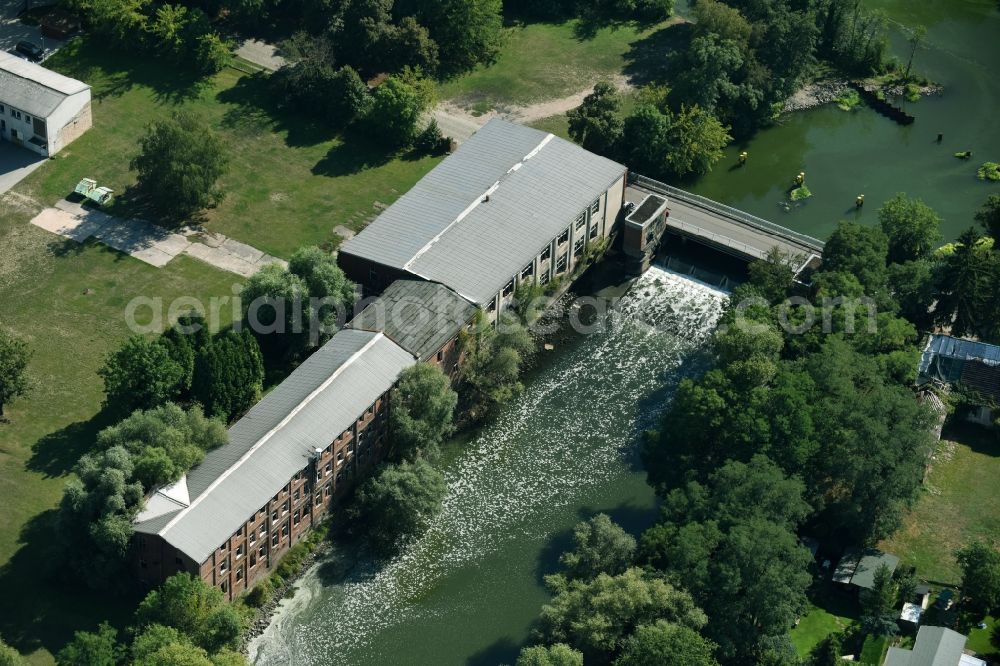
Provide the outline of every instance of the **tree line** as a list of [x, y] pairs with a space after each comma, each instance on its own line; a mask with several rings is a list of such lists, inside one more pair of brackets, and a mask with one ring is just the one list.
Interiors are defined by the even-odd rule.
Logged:
[[[938, 215], [921, 201], [900, 194], [883, 204], [877, 228], [842, 221], [825, 246], [822, 269], [807, 288], [794, 282], [793, 261], [776, 253], [749, 266], [750, 280], [733, 291], [711, 342], [717, 365], [699, 379], [683, 379], [657, 430], [648, 433], [641, 453], [649, 480], [661, 501], [659, 520], [636, 541], [602, 515], [575, 528], [575, 548], [562, 556], [564, 570], [546, 579], [554, 599], [541, 610], [534, 646], [522, 650], [518, 666], [594, 663], [800, 666], [840, 663], [839, 638], [824, 640], [807, 660], [799, 658], [787, 634], [806, 607], [812, 560], [799, 535], [822, 535], [829, 548], [873, 543], [892, 534], [916, 499], [932, 443], [935, 414], [915, 397], [912, 387], [919, 357], [918, 332], [940, 323], [968, 333], [966, 322], [996, 322], [994, 306], [978, 302], [957, 277], [1000, 262], [1000, 253], [973, 228], [941, 253]], [[974, 542], [957, 553], [970, 602], [985, 613], [1000, 604], [1000, 555], [992, 545]], [[912, 572], [891, 576], [887, 569], [877, 573], [874, 588], [862, 596], [862, 627], [877, 634], [894, 633], [899, 601], [913, 592]], [[827, 324], [808, 327], [808, 308], [785, 300], [792, 295], [828, 303]], [[1000, 198], [993, 195], [976, 217], [989, 233], [996, 233]], [[670, 599], [683, 598], [690, 613], [680, 615]], [[863, 297], [876, 306], [874, 313], [857, 305]], [[989, 290], [981, 300], [995, 303]]]

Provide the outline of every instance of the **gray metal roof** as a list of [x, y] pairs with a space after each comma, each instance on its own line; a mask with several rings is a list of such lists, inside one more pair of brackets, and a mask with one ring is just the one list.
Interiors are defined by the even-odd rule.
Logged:
[[585, 209], [627, 171], [624, 166], [587, 151], [570, 142], [538, 130], [494, 118], [385, 211], [363, 231], [340, 247], [340, 252], [365, 258], [448, 286], [475, 304], [486, 303]]
[[428, 360], [445, 344], [456, 335], [477, 311], [476, 307], [447, 287], [437, 283], [414, 280], [397, 280], [386, 289], [381, 296], [365, 307], [347, 326], [354, 329], [384, 332], [388, 337], [422, 361]]
[[945, 627], [931, 626], [921, 626], [918, 631], [913, 650], [909, 650], [898, 648], [890, 648], [884, 666], [958, 666], [962, 658], [966, 641], [965, 636]]
[[869, 549], [864, 551], [852, 576], [851, 580], [851, 584], [868, 589], [872, 588], [875, 574], [882, 564], [888, 567], [890, 573], [894, 572], [898, 564], [899, 560], [898, 556], [873, 549]]
[[977, 361], [990, 366], [1000, 366], [1000, 346], [944, 335], [930, 335], [922, 355], [919, 370], [922, 374], [926, 372], [934, 359], [938, 357], [943, 357], [953, 359]]
[[157, 534], [197, 562], [203, 561], [286, 484], [294, 474], [306, 467], [309, 456], [316, 448], [324, 448], [346, 429], [383, 393], [391, 388], [402, 370], [417, 363], [413, 356], [380, 333], [346, 329], [339, 332], [229, 429], [229, 443], [207, 453], [203, 462], [188, 473], [186, 480], [191, 504], [173, 515], [165, 525], [162, 515], [136, 524], [136, 532]]
[[88, 90], [90, 86], [8, 53], [0, 51], [0, 102], [32, 115], [44, 118], [50, 116], [67, 97]]

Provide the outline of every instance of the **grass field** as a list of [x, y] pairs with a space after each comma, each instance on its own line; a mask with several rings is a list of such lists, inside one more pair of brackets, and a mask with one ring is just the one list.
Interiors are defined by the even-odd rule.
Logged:
[[1000, 531], [1000, 449], [996, 434], [972, 425], [962, 424], [947, 428], [923, 495], [898, 532], [890, 539], [882, 543], [881, 547], [900, 556], [904, 563], [916, 567], [919, 577], [940, 583], [955, 584], [960, 583], [961, 573], [954, 556], [954, 551], [979, 537], [995, 541]]
[[820, 592], [814, 591], [810, 592], [811, 602], [809, 609], [801, 618], [799, 624], [791, 630], [790, 637], [799, 655], [805, 657], [829, 635], [847, 630], [857, 624], [857, 606], [850, 600], [827, 590]]
[[181, 295], [206, 301], [213, 296], [229, 296], [240, 279], [182, 255], [160, 270], [94, 243], [77, 245], [27, 224], [36, 211], [66, 195], [81, 176], [90, 176], [122, 193], [113, 212], [130, 216], [142, 205], [127, 190], [135, 182], [127, 167], [146, 124], [184, 107], [203, 117], [222, 137], [233, 164], [223, 183], [229, 197], [205, 217], [206, 226], [285, 258], [299, 246], [332, 240], [334, 227], [341, 224], [357, 230], [434, 166], [438, 158], [388, 156], [364, 141], [343, 142], [326, 128], [279, 115], [267, 99], [262, 80], [229, 69], [202, 83], [186, 81], [172, 68], [107, 54], [83, 41], [73, 41], [46, 65], [92, 84], [94, 128], [29, 177], [0, 203], [0, 299], [1, 325], [28, 341], [35, 353], [29, 366], [32, 394], [5, 407], [10, 422], [0, 424], [0, 570], [0, 636], [30, 656], [32, 663], [51, 664], [53, 654], [79, 629], [93, 629], [102, 619], [125, 623], [138, 601], [82, 592], [53, 582], [51, 565], [59, 566], [51, 551], [54, 511], [71, 468], [110, 419], [101, 408], [102, 384], [96, 373], [107, 353], [117, 348], [129, 333], [124, 320], [125, 305], [136, 295], [163, 299], [164, 304]]
[[110, 421], [101, 408], [103, 386], [96, 372], [105, 354], [118, 347], [128, 334], [123, 308], [135, 295], [163, 299], [166, 304], [178, 296], [227, 296], [239, 278], [182, 255], [160, 270], [92, 242], [81, 246], [27, 224], [34, 210], [0, 203], [0, 270], [2, 325], [27, 341], [35, 353], [27, 369], [33, 387], [29, 395], [6, 406], [8, 422], [0, 424], [0, 557], [0, 636], [26, 653], [34, 652], [32, 663], [51, 663], [50, 651], [56, 651], [79, 628], [93, 628], [101, 620], [124, 621], [134, 608], [136, 600], [79, 592], [51, 581], [59, 559], [51, 554], [54, 512], [70, 469], [93, 442], [95, 433]]
[[643, 28], [631, 24], [603, 27], [585, 37], [579, 34], [579, 22], [575, 20], [559, 23], [536, 23], [513, 27], [508, 30], [506, 43], [496, 62], [448, 82], [442, 86], [441, 97], [478, 110], [528, 104], [567, 96], [592, 85], [598, 80], [631, 74], [631, 69], [645, 61], [649, 52], [655, 50], [678, 19], [672, 19], [659, 25]]
[[328, 124], [314, 123], [278, 110], [262, 78], [228, 69], [203, 82], [185, 80], [173, 67], [107, 53], [84, 41], [73, 41], [46, 62], [47, 66], [89, 83], [93, 88], [94, 127], [18, 188], [47, 206], [67, 194], [81, 177], [89, 176], [123, 194], [111, 211], [123, 215], [142, 214], [136, 198], [127, 195], [135, 175], [128, 170], [129, 159], [137, 152], [137, 140], [146, 125], [179, 109], [189, 110], [211, 124], [225, 144], [232, 167], [221, 183], [228, 195], [219, 207], [204, 214], [207, 228], [251, 244], [271, 254], [287, 258], [297, 247], [335, 241], [334, 227], [341, 225], [357, 230], [409, 188], [438, 162], [440, 158], [395, 156], [363, 139], [342, 140]]

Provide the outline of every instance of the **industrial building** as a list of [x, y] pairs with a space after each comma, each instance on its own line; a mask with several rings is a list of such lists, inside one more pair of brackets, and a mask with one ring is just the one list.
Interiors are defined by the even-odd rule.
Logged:
[[329, 511], [337, 496], [384, 455], [387, 447], [390, 393], [402, 371], [417, 362], [414, 356], [380, 333], [344, 329], [302, 363], [293, 373], [229, 429], [229, 443], [208, 452], [203, 461], [173, 485], [160, 489], [150, 496], [135, 523], [134, 559], [139, 580], [155, 585], [177, 572], [188, 572], [221, 589], [230, 600], [269, 573], [283, 554]]
[[46, 157], [53, 156], [91, 127], [91, 89], [89, 85], [62, 75], [9, 53], [0, 52], [0, 139], [6, 140]]
[[398, 279], [419, 279], [444, 285], [472, 304], [486, 311], [493, 318], [509, 304], [518, 285], [523, 282], [543, 284], [573, 272], [590, 245], [611, 235], [625, 195], [626, 167], [559, 138], [538, 130], [494, 118], [386, 210], [364, 230], [341, 246], [337, 260], [349, 278], [362, 285], [365, 295], [378, 295]]

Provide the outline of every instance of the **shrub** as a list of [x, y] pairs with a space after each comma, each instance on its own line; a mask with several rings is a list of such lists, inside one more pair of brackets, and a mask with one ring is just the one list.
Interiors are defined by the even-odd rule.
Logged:
[[1000, 163], [992, 162], [986, 162], [981, 165], [977, 171], [977, 175], [980, 180], [996, 181], [1000, 181]]
[[265, 578], [255, 585], [246, 596], [245, 600], [248, 605], [254, 608], [260, 608], [270, 599], [274, 591], [270, 578]]
[[812, 196], [811, 190], [804, 184], [792, 190], [789, 195], [792, 201], [800, 201], [808, 198]]

